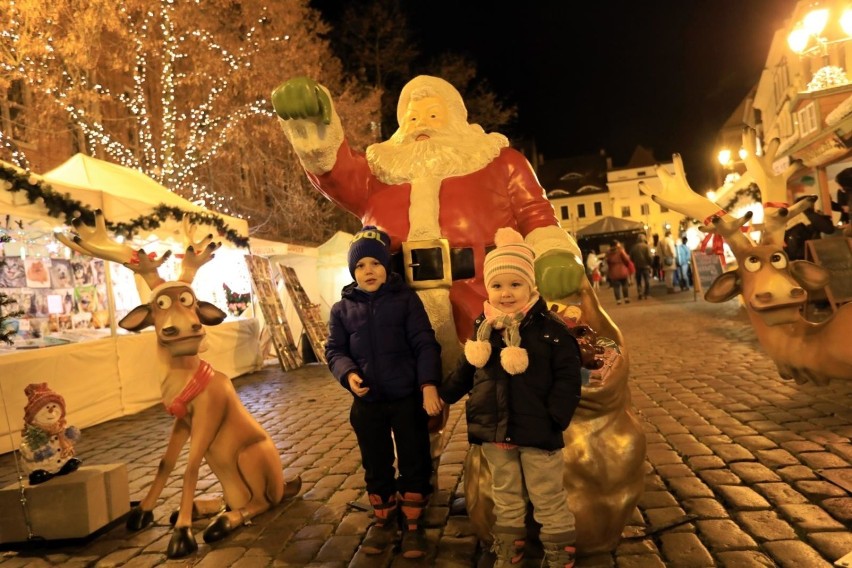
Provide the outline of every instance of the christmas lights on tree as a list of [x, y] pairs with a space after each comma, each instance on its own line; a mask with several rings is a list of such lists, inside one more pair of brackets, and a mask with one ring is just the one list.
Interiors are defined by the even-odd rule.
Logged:
[[[0, 75], [6, 75], [5, 81], [23, 80], [35, 96], [47, 96], [83, 135], [89, 153], [142, 172], [177, 193], [202, 206], [225, 213], [233, 213], [229, 199], [211, 191], [204, 178], [212, 179], [207, 167], [228, 142], [235, 128], [255, 115], [273, 116], [265, 96], [244, 95], [253, 63], [273, 45], [285, 45], [290, 36], [269, 34], [268, 8], [259, 4], [252, 7], [259, 15], [253, 25], [240, 24], [238, 38], [223, 35], [223, 42], [212, 32], [201, 27], [203, 21], [224, 27], [215, 3], [193, 2], [179, 4], [171, 0], [152, 2], [119, 1], [105, 22], [87, 25], [95, 16], [84, 8], [59, 0], [53, 5], [5, 0], [4, 21], [0, 26], [0, 46], [6, 55], [0, 58]], [[26, 159], [0, 132], [0, 142], [15, 158], [16, 165], [26, 166]], [[94, 64], [85, 59], [86, 48], [101, 49]], [[250, 7], [241, 4], [238, 9], [247, 13]], [[81, 49], [70, 47], [76, 41]], [[101, 4], [100, 18], [106, 3]]]

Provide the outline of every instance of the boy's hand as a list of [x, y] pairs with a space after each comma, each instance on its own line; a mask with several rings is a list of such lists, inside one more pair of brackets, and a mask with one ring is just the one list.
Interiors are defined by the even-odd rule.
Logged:
[[363, 379], [354, 372], [349, 374], [347, 379], [349, 384], [350, 390], [355, 394], [360, 397], [365, 396], [369, 391], [369, 387], [362, 387]]
[[437, 393], [437, 388], [433, 385], [428, 385], [423, 388], [423, 407], [429, 416], [435, 416], [441, 413], [443, 409], [443, 404]]

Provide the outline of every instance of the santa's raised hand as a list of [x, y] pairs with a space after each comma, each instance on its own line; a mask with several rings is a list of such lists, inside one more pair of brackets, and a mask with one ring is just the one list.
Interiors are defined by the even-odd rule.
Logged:
[[284, 120], [297, 119], [319, 119], [325, 124], [329, 124], [331, 120], [332, 105], [329, 96], [322, 86], [312, 79], [305, 77], [297, 77], [284, 82], [272, 91], [272, 104], [277, 115]]

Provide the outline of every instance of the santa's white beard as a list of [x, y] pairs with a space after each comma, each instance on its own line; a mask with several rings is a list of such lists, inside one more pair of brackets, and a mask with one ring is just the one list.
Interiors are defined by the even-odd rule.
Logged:
[[[373, 173], [384, 183], [394, 185], [425, 177], [443, 179], [448, 177], [464, 175], [481, 169], [497, 157], [501, 149], [508, 146], [508, 141], [503, 135], [496, 133], [486, 134], [475, 126], [466, 124], [464, 129], [430, 130], [420, 130], [404, 138], [397, 133], [387, 141], [371, 145], [367, 150], [367, 159]], [[416, 137], [426, 134], [428, 139], [417, 141]]]

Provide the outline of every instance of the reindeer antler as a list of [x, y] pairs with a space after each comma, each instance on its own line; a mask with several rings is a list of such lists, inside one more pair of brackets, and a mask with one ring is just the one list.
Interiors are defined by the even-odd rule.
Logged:
[[214, 258], [214, 251], [219, 247], [220, 243], [211, 242], [198, 253], [192, 245], [187, 248], [182, 262], [179, 280], [188, 284], [191, 284], [198, 269], [205, 264]]
[[197, 229], [197, 225], [191, 222], [188, 214], [184, 214], [182, 221], [182, 225], [184, 237], [185, 250], [191, 247], [197, 250], [204, 250], [213, 240], [213, 234], [208, 234], [199, 241], [194, 241], [195, 233]]
[[815, 195], [808, 195], [789, 207], [780, 207], [776, 208], [764, 206], [764, 217], [763, 230], [761, 236], [761, 244], [783, 246], [785, 229], [792, 219], [809, 209], [813, 209], [815, 201], [819, 198]]
[[97, 258], [116, 262], [139, 274], [152, 289], [164, 281], [156, 271], [169, 256], [170, 252], [165, 253], [162, 257], [156, 260], [151, 259], [143, 250], [134, 251], [130, 245], [111, 239], [107, 231], [103, 214], [101, 210], [95, 210], [95, 228], [89, 228], [78, 219], [73, 222], [75, 233], [72, 238], [60, 233], [56, 234], [56, 239], [76, 252]]
[[746, 152], [744, 160], [748, 172], [754, 179], [760, 189], [763, 202], [785, 202], [787, 198], [787, 181], [801, 166], [801, 162], [795, 160], [780, 174], [775, 173], [773, 166], [780, 143], [779, 138], [772, 139], [764, 150], [763, 155], [757, 156], [757, 134], [754, 128], [745, 127], [742, 134], [743, 146]]
[[185, 252], [181, 267], [181, 273], [179, 280], [188, 284], [191, 284], [198, 269], [205, 264], [214, 258], [214, 252], [221, 244], [213, 241], [213, 234], [208, 234], [199, 241], [195, 241], [194, 237], [197, 226], [189, 221], [189, 214], [185, 214], [182, 222], [185, 241], [186, 245]]
[[729, 215], [723, 217], [715, 216], [711, 218], [712, 225], [709, 226], [699, 227], [699, 230], [706, 233], [715, 233], [720, 235], [725, 238], [738, 260], [749, 250], [753, 248], [754, 244], [748, 236], [742, 232], [742, 227], [751, 220], [753, 213], [749, 211], [739, 219]]
[[715, 203], [695, 192], [689, 185], [686, 179], [682, 158], [679, 154], [673, 154], [673, 160], [675, 172], [673, 176], [664, 166], [656, 165], [656, 173], [662, 184], [662, 189], [658, 191], [644, 182], [639, 181], [639, 187], [642, 192], [651, 197], [654, 202], [685, 215], [702, 220], [707, 224], [714, 215], [725, 214]]

